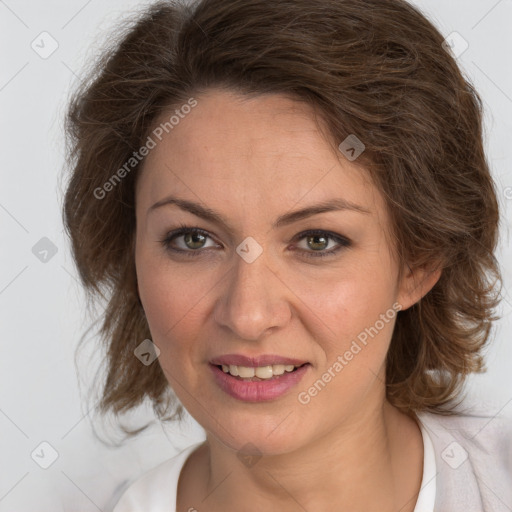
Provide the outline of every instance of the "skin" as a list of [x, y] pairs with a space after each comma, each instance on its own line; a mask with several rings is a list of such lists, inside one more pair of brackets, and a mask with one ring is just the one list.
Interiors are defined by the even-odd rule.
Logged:
[[[277, 94], [249, 98], [215, 88], [195, 97], [199, 104], [167, 134], [147, 156], [136, 186], [136, 234], [135, 253], [139, 292], [153, 338], [161, 353], [158, 361], [181, 402], [206, 432], [207, 440], [186, 462], [179, 481], [177, 511], [274, 510], [335, 510], [399, 512], [413, 511], [422, 480], [423, 445], [418, 423], [389, 404], [385, 396], [385, 361], [395, 320], [390, 321], [308, 404], [299, 403], [298, 392], [307, 391], [350, 346], [353, 340], [398, 302], [404, 311], [427, 293], [439, 278], [439, 273], [407, 268], [399, 280], [399, 268], [390, 244], [390, 221], [381, 195], [362, 168], [333, 149], [319, 131], [311, 107]], [[230, 353], [249, 355], [276, 354], [307, 361], [312, 365], [300, 383], [281, 397], [270, 402], [250, 403], [231, 398], [217, 386], [207, 364], [212, 357]], [[325, 212], [276, 229], [271, 226], [278, 216], [332, 198], [343, 198], [369, 211], [348, 210]], [[171, 194], [204, 205], [220, 213], [231, 225], [232, 231], [170, 204], [147, 212], [152, 205]], [[309, 237], [296, 237], [309, 228], [323, 230], [348, 238], [351, 244], [328, 258], [306, 257], [319, 248]], [[189, 257], [168, 251], [161, 242], [182, 223], [208, 231], [208, 237], [195, 244], [181, 235], [171, 245], [202, 255]], [[250, 264], [237, 254], [236, 247], [248, 236], [256, 240], [264, 252]], [[251, 467], [244, 465], [236, 455], [248, 442], [256, 446], [262, 457]], [[339, 246], [330, 237], [320, 252]]]

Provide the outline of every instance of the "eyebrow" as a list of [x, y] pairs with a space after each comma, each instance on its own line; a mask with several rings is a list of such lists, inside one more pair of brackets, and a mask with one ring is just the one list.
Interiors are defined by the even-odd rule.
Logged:
[[[297, 210], [279, 216], [273, 225], [274, 229], [285, 226], [314, 215], [332, 211], [341, 211], [348, 210], [366, 214], [372, 214], [369, 210], [363, 207], [341, 198], [334, 198]], [[234, 231], [227, 220], [226, 220], [217, 212], [198, 203], [172, 196], [168, 196], [152, 205], [148, 210], [147, 214], [161, 207], [168, 205], [176, 205], [181, 209], [189, 212], [203, 219], [222, 226], [229, 231]]]

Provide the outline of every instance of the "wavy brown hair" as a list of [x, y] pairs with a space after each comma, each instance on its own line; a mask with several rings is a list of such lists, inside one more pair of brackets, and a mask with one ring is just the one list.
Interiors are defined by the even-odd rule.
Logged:
[[211, 88], [223, 88], [246, 95], [281, 94], [312, 105], [327, 127], [326, 138], [335, 148], [350, 134], [355, 134], [367, 147], [359, 159], [383, 194], [391, 216], [394, 246], [401, 263], [410, 267], [442, 265], [442, 276], [430, 292], [418, 304], [398, 314], [386, 363], [387, 400], [407, 414], [424, 410], [453, 415], [453, 402], [461, 393], [466, 375], [486, 370], [481, 352], [490, 337], [490, 330], [499, 296], [496, 289], [501, 280], [494, 252], [497, 243], [498, 205], [482, 142], [482, 100], [443, 45], [443, 36], [420, 10], [401, 0], [201, 0], [191, 5], [171, 1], [155, 3], [122, 28], [119, 37], [95, 62], [95, 68], [72, 97], [67, 118], [69, 177], [62, 210], [77, 268], [90, 300], [101, 295], [107, 301], [100, 330], [106, 349], [106, 373], [101, 392], [100, 411], [126, 412], [149, 398], [160, 420], [181, 417], [182, 407], [174, 398], [159, 364], [143, 365], [134, 355], [134, 348], [151, 335], [138, 295], [134, 257], [135, 185], [143, 160], [99, 198], [98, 192], [144, 143], [160, 115]]

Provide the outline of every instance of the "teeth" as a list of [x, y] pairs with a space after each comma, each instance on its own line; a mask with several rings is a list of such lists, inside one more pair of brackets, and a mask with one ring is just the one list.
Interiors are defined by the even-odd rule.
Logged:
[[268, 365], [270, 366], [258, 367], [255, 370], [255, 376], [262, 379], [268, 379], [272, 377], [273, 375], [273, 369], [272, 365]]
[[255, 376], [255, 369], [250, 367], [237, 366], [238, 375], [239, 377], [244, 378], [251, 378]]
[[277, 364], [275, 365], [271, 365], [259, 367], [248, 367], [232, 365], [222, 365], [222, 369], [224, 373], [228, 373], [234, 376], [238, 376], [242, 378], [251, 378], [256, 376], [261, 379], [269, 379], [275, 376], [283, 375], [286, 372], [292, 372], [297, 367], [293, 365], [287, 365]]
[[272, 368], [273, 375], [281, 375], [285, 373], [285, 365], [273, 365]]

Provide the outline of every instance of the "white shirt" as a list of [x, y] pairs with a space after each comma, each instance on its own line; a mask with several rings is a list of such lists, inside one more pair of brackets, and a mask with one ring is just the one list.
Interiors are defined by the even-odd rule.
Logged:
[[[132, 483], [124, 493], [114, 508], [112, 512], [176, 512], [177, 490], [178, 480], [182, 469], [190, 454], [203, 443], [199, 442], [187, 448], [175, 456], [147, 472]], [[414, 512], [434, 512], [434, 506], [436, 495], [436, 464], [433, 443], [424, 426], [420, 423], [424, 449], [423, 474], [420, 491]], [[191, 503], [189, 507], [201, 510], [201, 502]]]
[[434, 507], [436, 496], [436, 478], [437, 472], [434, 449], [432, 441], [426, 429], [421, 422], [419, 424], [423, 439], [424, 454], [423, 467], [423, 475], [420, 490], [414, 511], [415, 512], [434, 512]]

